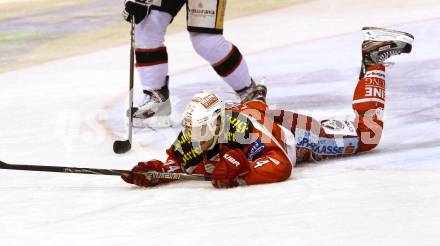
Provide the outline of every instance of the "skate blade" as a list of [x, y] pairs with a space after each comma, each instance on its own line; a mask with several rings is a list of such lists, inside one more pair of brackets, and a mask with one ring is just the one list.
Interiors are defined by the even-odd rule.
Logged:
[[389, 29], [373, 27], [364, 27], [362, 30], [364, 36], [364, 40], [381, 41], [385, 41], [394, 40], [401, 41], [410, 44], [412, 44], [414, 40], [414, 36], [408, 33]]
[[157, 117], [146, 118], [148, 119], [137, 118], [133, 118], [133, 127], [136, 128], [151, 128], [156, 129], [172, 127], [172, 122], [170, 116], [155, 116]]

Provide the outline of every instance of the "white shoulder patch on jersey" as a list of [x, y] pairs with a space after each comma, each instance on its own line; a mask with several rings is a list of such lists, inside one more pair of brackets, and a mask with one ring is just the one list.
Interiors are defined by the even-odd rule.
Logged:
[[324, 128], [325, 133], [331, 135], [338, 135], [353, 136], [357, 136], [356, 128], [355, 127], [353, 123], [353, 122], [345, 120], [326, 120], [321, 123], [323, 128]]

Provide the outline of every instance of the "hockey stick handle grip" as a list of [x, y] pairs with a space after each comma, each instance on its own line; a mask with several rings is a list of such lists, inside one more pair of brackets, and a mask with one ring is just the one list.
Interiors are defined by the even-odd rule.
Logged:
[[[0, 161], [0, 169], [18, 170], [27, 171], [53, 172], [66, 173], [86, 174], [101, 175], [110, 175], [119, 176], [123, 174], [128, 174], [133, 173], [129, 170], [108, 169], [86, 168], [71, 167], [59, 166], [52, 166], [32, 165], [10, 164]], [[201, 175], [194, 175], [179, 173], [168, 173], [152, 172], [148, 172], [143, 174], [151, 175], [153, 178], [157, 178], [173, 180], [187, 180], [204, 181], [208, 181], [211, 179], [207, 176]]]

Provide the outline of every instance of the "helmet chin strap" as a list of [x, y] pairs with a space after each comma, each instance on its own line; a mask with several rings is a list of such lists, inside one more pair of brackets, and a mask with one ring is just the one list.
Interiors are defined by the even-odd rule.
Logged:
[[220, 124], [215, 126], [219, 128], [218, 130], [218, 134], [214, 134], [214, 139], [211, 146], [207, 149], [209, 150], [213, 149], [217, 143], [219, 138], [222, 134], [224, 130], [225, 126], [224, 128], [225, 119], [225, 115], [223, 114], [224, 115], [220, 115]]
[[218, 136], [214, 136], [213, 141], [211, 145], [207, 150], [212, 150], [215, 146], [217, 144], [219, 136], [218, 138]]

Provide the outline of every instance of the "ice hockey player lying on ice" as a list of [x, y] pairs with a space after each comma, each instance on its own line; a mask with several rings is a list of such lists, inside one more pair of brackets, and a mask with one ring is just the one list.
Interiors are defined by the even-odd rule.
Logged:
[[170, 182], [169, 180], [153, 179], [141, 173], [147, 171], [174, 172], [209, 175], [215, 188], [228, 188], [237, 186], [279, 182], [289, 178], [295, 163], [341, 157], [371, 150], [377, 146], [380, 140], [383, 126], [382, 118], [385, 100], [385, 73], [384, 60], [391, 56], [411, 52], [413, 37], [409, 34], [390, 30], [374, 28], [363, 28], [365, 39], [362, 45], [362, 67], [359, 80], [353, 95], [353, 107], [356, 116], [354, 122], [333, 120], [326, 120], [319, 122], [313, 118], [285, 110], [270, 110], [265, 102], [266, 91], [263, 87], [253, 100], [243, 104], [226, 104], [214, 93], [199, 93], [194, 96], [184, 112], [183, 129], [174, 143], [167, 151], [168, 157], [165, 163], [156, 159], [140, 163], [132, 169], [133, 174], [122, 176], [124, 181], [140, 186], [148, 187]]

